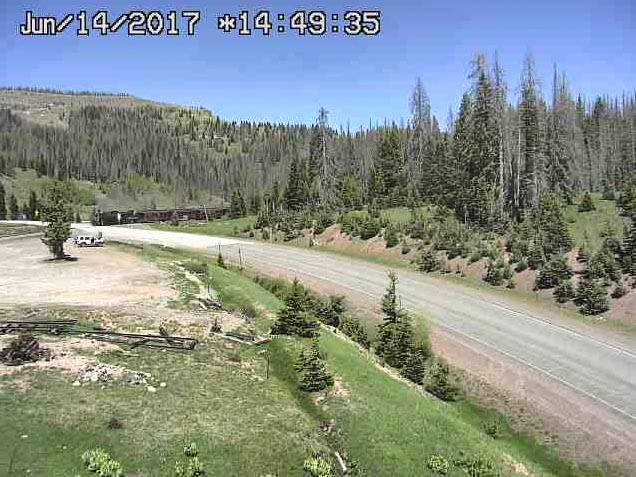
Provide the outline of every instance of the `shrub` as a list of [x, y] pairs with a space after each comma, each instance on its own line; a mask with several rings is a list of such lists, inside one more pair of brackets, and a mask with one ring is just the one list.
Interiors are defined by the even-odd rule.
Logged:
[[623, 284], [622, 283], [618, 283], [614, 289], [611, 294], [611, 297], [615, 299], [619, 299], [626, 295], [627, 294], [627, 290]]
[[565, 303], [571, 300], [575, 297], [575, 291], [571, 281], [567, 280], [568, 281], [563, 281], [556, 286], [553, 294], [555, 298], [558, 303]]
[[203, 262], [197, 261], [189, 261], [184, 264], [184, 268], [185, 268], [192, 273], [196, 275], [203, 276], [207, 275], [208, 271], [207, 264]]
[[184, 455], [188, 457], [194, 457], [198, 456], [198, 449], [196, 445], [197, 444], [193, 442], [185, 445], [183, 451]]
[[434, 251], [429, 249], [420, 254], [417, 261], [417, 267], [419, 271], [430, 273], [440, 268], [440, 263]]
[[399, 237], [397, 232], [394, 227], [387, 227], [385, 230], [385, 237], [386, 247], [388, 248], [392, 248], [398, 245], [399, 243]]
[[558, 285], [560, 281], [569, 279], [572, 275], [572, 271], [567, 264], [564, 256], [553, 256], [549, 261], [542, 266], [537, 275], [535, 283], [535, 287], [538, 289], [545, 289], [552, 288]]
[[485, 274], [484, 281], [494, 286], [499, 286], [503, 284], [504, 278], [502, 269], [496, 267], [496, 266], [492, 261], [488, 263], [486, 275]]
[[502, 428], [500, 421], [496, 420], [492, 420], [483, 424], [482, 426], [484, 433], [494, 439], [498, 439], [503, 435]]
[[459, 387], [452, 381], [450, 374], [450, 367], [444, 361], [437, 361], [431, 368], [425, 387], [426, 390], [437, 397], [445, 401], [455, 401], [459, 399], [460, 395]]
[[82, 459], [89, 470], [96, 473], [100, 477], [123, 477], [124, 475], [123, 469], [121, 464], [111, 458], [110, 454], [99, 448], [88, 450], [82, 454]]
[[607, 298], [607, 292], [597, 280], [585, 278], [578, 285], [574, 301], [579, 306], [582, 313], [588, 315], [598, 315], [608, 310], [609, 306]]
[[514, 279], [514, 278], [511, 277], [507, 282], [506, 284], [506, 288], [511, 290], [516, 288], [516, 283]]
[[263, 228], [261, 234], [263, 240], [269, 240], [270, 238], [270, 233], [269, 228]]
[[367, 333], [365, 329], [357, 318], [346, 316], [344, 316], [340, 323], [340, 330], [346, 335], [365, 348], [368, 349], [370, 348], [370, 342]]
[[438, 455], [433, 455], [429, 457], [426, 463], [427, 467], [433, 472], [442, 475], [447, 475], [449, 468], [449, 462], [444, 456]]
[[528, 264], [526, 260], [525, 259], [521, 259], [517, 264], [515, 268], [516, 273], [520, 273], [528, 269]]
[[332, 469], [332, 465], [330, 461], [318, 455], [304, 461], [303, 468], [308, 476], [313, 477], [331, 477], [333, 474]]
[[484, 456], [477, 455], [468, 457], [462, 455], [458, 458], [454, 459], [453, 463], [459, 468], [463, 469], [466, 474], [471, 477], [497, 477], [499, 473], [495, 464], [492, 460]]
[[581, 212], [589, 212], [595, 210], [596, 208], [593, 201], [591, 196], [590, 196], [589, 192], [586, 192], [583, 197], [580, 204], [578, 206], [578, 211]]
[[114, 416], [107, 422], [106, 426], [108, 429], [115, 430], [121, 429], [125, 428], [123, 423], [120, 419], [115, 416]]
[[403, 242], [401, 250], [402, 255], [406, 255], [411, 252], [411, 247], [407, 244], [404, 242]]
[[226, 265], [222, 254], [220, 252], [217, 256], [217, 266], [218, 266], [225, 269], [226, 267]]

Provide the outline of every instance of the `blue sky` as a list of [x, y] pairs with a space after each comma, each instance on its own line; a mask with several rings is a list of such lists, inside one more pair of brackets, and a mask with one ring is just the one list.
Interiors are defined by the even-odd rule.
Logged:
[[[471, 60], [477, 52], [499, 53], [510, 89], [510, 99], [515, 101], [524, 54], [533, 52], [543, 84], [543, 93], [549, 95], [553, 62], [567, 73], [572, 89], [589, 97], [598, 94], [618, 95], [635, 89], [636, 2], [632, 0], [531, 0], [474, 0], [325, 2], [280, 0], [266, 2], [211, 0], [138, 0], [135, 4], [122, 1], [0, 0], [0, 84], [125, 92], [146, 98], [177, 104], [203, 106], [228, 119], [268, 120], [278, 122], [313, 122], [320, 105], [328, 108], [332, 126], [351, 124], [352, 129], [370, 123], [407, 118], [409, 97], [417, 76], [421, 77], [431, 99], [433, 112], [444, 125], [450, 107], [456, 110], [462, 94], [467, 88]], [[71, 29], [57, 37], [22, 37], [17, 33], [27, 8], [38, 14], [59, 16], [84, 9], [90, 13], [105, 8], [113, 18], [132, 8], [146, 10], [199, 9], [204, 13], [195, 37], [128, 37], [123, 30], [114, 35], [77, 38]], [[329, 34], [322, 37], [301, 37], [293, 33], [241, 37], [235, 32], [226, 35], [216, 29], [216, 16], [225, 13], [237, 14], [244, 9], [254, 12], [260, 9], [287, 14], [299, 9], [318, 9], [341, 15], [349, 9], [379, 9], [382, 13], [382, 33], [377, 37], [351, 37]]]

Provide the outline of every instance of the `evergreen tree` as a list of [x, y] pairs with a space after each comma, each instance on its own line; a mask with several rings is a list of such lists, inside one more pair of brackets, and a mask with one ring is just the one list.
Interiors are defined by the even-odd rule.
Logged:
[[346, 174], [341, 181], [340, 192], [342, 205], [346, 208], [353, 208], [362, 205], [362, 195], [359, 182], [352, 174]]
[[405, 163], [398, 132], [396, 128], [392, 128], [384, 133], [379, 145], [378, 150], [373, 169], [373, 177], [371, 187], [373, 197], [381, 204], [385, 206], [395, 206], [404, 205], [406, 198], [406, 176]]
[[5, 220], [7, 217], [7, 212], [5, 200], [6, 193], [4, 187], [4, 186], [1, 181], [0, 184], [0, 220]]
[[417, 261], [417, 266], [418, 270], [424, 272], [429, 273], [438, 270], [440, 267], [440, 262], [436, 254], [433, 250], [429, 248], [421, 253], [420, 254]]
[[426, 368], [426, 361], [429, 355], [426, 349], [419, 347], [414, 347], [408, 355], [404, 363], [402, 370], [402, 375], [409, 380], [417, 384], [422, 384], [425, 376]]
[[232, 194], [231, 198], [230, 209], [230, 218], [237, 218], [245, 216], [247, 213], [246, 205], [241, 193], [238, 189], [235, 189]]
[[303, 286], [302, 286], [297, 278], [293, 283], [290, 291], [285, 298], [285, 307], [280, 310], [277, 315], [277, 320], [274, 324], [271, 331], [272, 334], [294, 335], [311, 338], [318, 336], [320, 326], [318, 322], [311, 312], [311, 300]]
[[316, 317], [322, 322], [330, 326], [339, 327], [345, 311], [344, 296], [330, 296], [327, 301], [318, 300], [318, 304], [314, 307], [316, 310]]
[[580, 308], [581, 313], [588, 315], [597, 315], [606, 312], [609, 308], [606, 290], [598, 280], [588, 278], [584, 278], [579, 284], [576, 290], [574, 301]]
[[368, 350], [370, 347], [370, 342], [367, 333], [365, 329], [357, 318], [348, 316], [344, 316], [340, 322], [340, 330], [356, 342]]
[[532, 216], [533, 225], [540, 235], [543, 252], [546, 257], [556, 254], [563, 254], [571, 249], [573, 242], [569, 232], [567, 223], [563, 214], [561, 202], [555, 194], [547, 193], [541, 200], [539, 206], [533, 209]]
[[10, 220], [14, 220], [18, 219], [19, 211], [19, 206], [16, 198], [14, 194], [11, 194], [9, 198], [9, 218]]
[[284, 195], [285, 206], [286, 206], [288, 210], [296, 211], [301, 209], [305, 204], [305, 199], [304, 195], [305, 191], [305, 185], [303, 182], [302, 171], [302, 167], [297, 158], [294, 157], [291, 162], [287, 185]]
[[564, 280], [559, 283], [555, 288], [553, 294], [555, 298], [558, 303], [565, 303], [575, 298], [575, 291], [571, 281], [569, 280]]
[[570, 268], [567, 264], [565, 256], [553, 255], [549, 261], [542, 266], [537, 275], [535, 283], [535, 287], [538, 289], [546, 289], [556, 287], [561, 281], [568, 280], [571, 278], [573, 274]]
[[515, 187], [519, 192], [518, 218], [527, 209], [538, 203], [541, 196], [543, 181], [543, 163], [540, 127], [540, 101], [533, 57], [529, 55], [525, 58], [521, 84], [521, 101], [519, 105], [519, 142], [520, 156], [516, 165], [514, 173], [517, 183]]
[[29, 220], [35, 220], [36, 218], [36, 212], [38, 208], [38, 203], [37, 196], [35, 192], [36, 191], [31, 190], [30, 192], [27, 209], [27, 216]]
[[425, 386], [426, 390], [437, 397], [445, 401], [455, 401], [459, 399], [460, 395], [460, 388], [452, 381], [449, 365], [445, 362], [441, 360], [433, 364], [429, 377]]
[[578, 207], [578, 211], [581, 212], [589, 212], [595, 210], [596, 208], [589, 192], [585, 192], [585, 193]]
[[65, 257], [64, 248], [64, 243], [71, 235], [72, 207], [71, 209], [72, 193], [69, 184], [62, 182], [56, 181], [49, 185], [45, 192], [43, 207], [43, 219], [49, 223], [45, 231], [43, 241], [56, 259], [61, 259]]
[[297, 368], [300, 374], [299, 385], [300, 389], [307, 392], [317, 392], [332, 386], [334, 384], [334, 380], [327, 370], [326, 365], [320, 355], [318, 340], [313, 339], [309, 349], [302, 352], [297, 362]]

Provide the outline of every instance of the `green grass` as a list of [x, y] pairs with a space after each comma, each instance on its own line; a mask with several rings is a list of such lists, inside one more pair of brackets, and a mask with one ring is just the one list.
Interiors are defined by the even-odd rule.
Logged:
[[[480, 429], [483, 417], [471, 407], [446, 405], [385, 374], [356, 346], [324, 330], [320, 340], [329, 368], [340, 382], [342, 393], [332, 393], [318, 406], [311, 395], [299, 391], [293, 366], [302, 342], [291, 339], [277, 339], [269, 345], [271, 356], [271, 378], [265, 381], [265, 362], [258, 348], [231, 346], [215, 340], [191, 353], [165, 352], [145, 348], [99, 355], [102, 361], [149, 373], [168, 384], [152, 395], [142, 387], [112, 383], [102, 390], [98, 383], [72, 387], [73, 376], [31, 370], [19, 374], [17, 383], [11, 375], [0, 377], [0, 426], [8, 444], [0, 447], [0, 475], [13, 460], [14, 475], [24, 475], [28, 468], [32, 475], [52, 476], [87, 475], [79, 457], [87, 448], [102, 447], [124, 465], [129, 475], [171, 476], [184, 443], [195, 441], [208, 475], [289, 476], [302, 475], [302, 461], [316, 451], [333, 456], [335, 449], [348, 455], [372, 476], [432, 475], [424, 463], [432, 453], [455, 457], [459, 452], [489, 457], [499, 463], [504, 475], [512, 475], [501, 459], [504, 452], [527, 465], [533, 475], [588, 476], [604, 474], [571, 473], [569, 467], [532, 440], [510, 434], [502, 440], [489, 439]], [[243, 307], [250, 302], [264, 311], [256, 319], [263, 328], [271, 323], [269, 314], [283, 306], [280, 301], [245, 275], [215, 266], [212, 257], [147, 245], [138, 253], [161, 266], [194, 260], [207, 262], [210, 278], [231, 306]], [[334, 419], [337, 435], [327, 436], [319, 430], [320, 423]], [[114, 416], [124, 423], [124, 429], [108, 429], [106, 423]], [[456, 467], [448, 474], [452, 477], [466, 475]], [[18, 382], [28, 386], [28, 392], [20, 389]]]
[[185, 232], [205, 235], [222, 236], [235, 236], [237, 229], [239, 233], [248, 228], [254, 226], [256, 222], [256, 216], [248, 216], [235, 219], [221, 220], [213, 220], [206, 224], [184, 225], [173, 226], [166, 224], [154, 224], [152, 227], [159, 230]]
[[598, 250], [602, 244], [603, 238], [600, 233], [609, 225], [619, 237], [623, 235], [623, 228], [627, 221], [619, 215], [619, 211], [616, 206], [615, 202], [611, 201], [601, 200], [599, 194], [592, 194], [596, 210], [589, 212], [578, 212], [577, 205], [566, 206], [565, 217], [569, 224], [569, 229], [575, 244], [574, 247], [575, 250], [584, 243], [586, 234], [587, 235], [590, 248], [592, 252]]

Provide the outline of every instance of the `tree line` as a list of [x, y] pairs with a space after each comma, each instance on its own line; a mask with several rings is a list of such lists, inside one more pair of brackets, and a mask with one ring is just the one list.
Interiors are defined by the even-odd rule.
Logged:
[[65, 128], [32, 124], [9, 110], [0, 110], [0, 173], [9, 174], [14, 167], [34, 168], [43, 175], [108, 182], [121, 181], [139, 174], [178, 187], [186, 194], [196, 189], [206, 189], [228, 200], [236, 189], [250, 208], [285, 208], [289, 210], [322, 207], [390, 206], [426, 202], [447, 206], [464, 221], [491, 228], [505, 220], [521, 221], [546, 193], [553, 193], [566, 203], [582, 192], [633, 187], [636, 170], [636, 95], [630, 93], [618, 98], [600, 97], [590, 100], [571, 93], [566, 76], [555, 67], [550, 94], [545, 98], [531, 57], [526, 58], [518, 84], [519, 98], [513, 98], [502, 68], [496, 57], [491, 65], [485, 55], [479, 53], [472, 63], [469, 89], [464, 93], [458, 112], [450, 112], [445, 131], [431, 112], [430, 102], [423, 83], [418, 79], [410, 99], [411, 117], [406, 124], [373, 125], [355, 132], [329, 126], [328, 112], [321, 107], [314, 125], [282, 124], [225, 121], [205, 110], [153, 105], [122, 107], [89, 105], [69, 110], [64, 115]]

